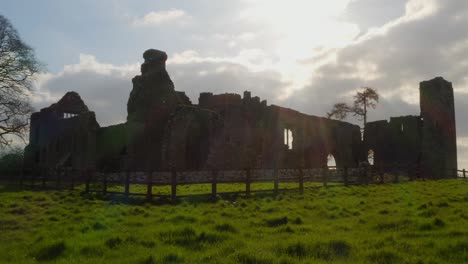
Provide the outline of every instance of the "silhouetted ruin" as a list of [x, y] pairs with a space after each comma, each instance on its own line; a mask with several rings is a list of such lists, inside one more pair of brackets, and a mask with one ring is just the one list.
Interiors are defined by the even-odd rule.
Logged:
[[127, 105], [127, 122], [107, 127], [100, 127], [96, 120], [94, 112], [90, 111], [76, 92], [69, 92], [58, 102], [31, 115], [30, 142], [25, 151], [25, 166], [59, 167], [88, 168], [108, 171], [157, 169], [166, 170], [175, 167], [181, 170], [257, 168], [326, 168], [328, 156], [333, 154], [337, 167], [358, 167], [361, 162], [366, 161], [368, 151], [374, 152], [374, 165], [383, 167], [387, 165], [418, 165], [426, 177], [439, 178], [452, 177], [450, 170], [457, 169], [457, 159], [453, 85], [440, 77], [420, 83], [421, 116], [392, 117], [389, 122], [385, 120], [367, 123], [362, 141], [360, 127], [349, 123], [305, 114], [283, 107], [272, 105], [246, 91], [244, 95], [201, 93], [197, 104], [193, 104], [184, 92], [177, 91], [165, 67], [167, 56], [165, 52], [151, 49], [143, 54], [144, 62], [141, 66], [141, 74], [133, 78], [133, 87]]

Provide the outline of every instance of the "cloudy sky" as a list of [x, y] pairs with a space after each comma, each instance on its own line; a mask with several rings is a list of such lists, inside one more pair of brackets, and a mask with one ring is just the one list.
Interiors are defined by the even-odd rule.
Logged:
[[419, 82], [441, 76], [452, 82], [455, 88], [459, 160], [460, 167], [468, 167], [468, 122], [465, 122], [468, 112], [468, 0], [331, 0], [323, 1], [301, 0], [190, 0], [165, 0], [155, 1], [133, 0], [87, 0], [75, 1], [49, 0], [39, 1], [19, 0], [11, 1], [1, 0], [1, 14], [9, 18], [25, 41], [35, 48], [38, 58], [47, 65], [47, 72], [37, 76], [34, 104], [38, 109], [49, 105], [57, 100], [67, 91], [78, 91], [89, 107], [95, 111], [101, 125], [115, 124], [125, 120], [127, 99], [132, 88], [131, 78], [139, 73], [143, 50], [154, 48], [166, 51], [169, 56], [167, 68], [178, 90], [185, 91], [196, 104], [199, 92], [206, 91], [217, 93], [250, 91], [271, 103], [296, 109], [305, 113], [323, 116], [334, 102], [351, 99], [351, 95], [362, 86], [376, 87], [381, 95], [381, 102], [369, 116], [370, 120], [387, 119], [391, 116], [419, 114]]

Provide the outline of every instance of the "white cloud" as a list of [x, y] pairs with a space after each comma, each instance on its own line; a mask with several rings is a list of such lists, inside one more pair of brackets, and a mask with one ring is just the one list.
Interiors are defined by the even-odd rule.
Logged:
[[67, 91], [75, 91], [79, 93], [90, 109], [96, 112], [98, 121], [102, 125], [106, 125], [118, 123], [124, 121], [126, 117], [126, 101], [131, 90], [131, 78], [138, 73], [140, 67], [138, 63], [133, 64], [115, 65], [107, 63], [102, 63], [97, 60], [95, 56], [87, 54], [79, 54], [80, 59], [78, 64], [65, 65], [60, 72], [53, 74], [49, 73], [43, 74], [39, 74], [36, 79], [33, 97], [33, 104], [36, 109], [47, 107], [51, 104], [57, 102]]
[[[38, 109], [48, 106], [56, 102], [68, 91], [74, 91], [78, 92], [91, 111], [95, 111], [98, 122], [103, 126], [120, 123], [126, 121], [126, 105], [132, 86], [131, 79], [140, 72], [140, 63], [117, 65], [98, 61], [95, 56], [87, 54], [80, 54], [80, 59], [78, 63], [64, 66], [62, 70], [54, 75], [50, 73], [38, 75], [35, 84], [33, 100], [33, 105]], [[255, 51], [246, 51], [237, 57], [204, 57], [192, 50], [170, 56], [167, 67], [169, 74], [173, 80], [177, 90], [186, 92], [194, 103], [198, 102], [199, 93], [204, 92], [222, 93], [229, 92], [235, 92], [241, 94], [246, 90], [252, 91], [254, 95], [274, 101], [288, 83], [282, 81], [279, 73], [267, 70], [258, 70], [254, 71], [247, 66], [254, 63], [245, 58], [254, 58], [260, 55]]]
[[98, 62], [94, 55], [84, 54], [79, 54], [79, 64], [65, 65], [63, 71], [59, 73], [59, 75], [89, 71], [97, 73], [103, 75], [113, 75], [115, 74], [121, 77], [127, 77], [136, 72], [139, 67], [138, 63], [132, 64], [121, 65], [117, 66], [112, 64]]
[[437, 0], [408, 0], [405, 6], [405, 13], [401, 16], [396, 19], [392, 20], [380, 27], [376, 27], [372, 28], [365, 34], [356, 40], [356, 42], [362, 42], [371, 39], [380, 35], [384, 35], [394, 28], [400, 27], [405, 24], [410, 23], [417, 20], [421, 20], [435, 14], [438, 11], [439, 7]]
[[181, 22], [190, 17], [184, 10], [176, 9], [169, 9], [171, 10], [153, 11], [148, 13], [142, 17], [134, 19], [133, 24], [137, 26], [154, 25], [159, 25], [174, 22]]
[[176, 53], [170, 57], [167, 62], [169, 64], [179, 64], [202, 63], [229, 63], [238, 64], [243, 66], [247, 68], [252, 72], [259, 72], [269, 70], [274, 70], [275, 68], [271, 66], [275, 63], [267, 55], [263, 50], [257, 49], [241, 49], [236, 56], [203, 56], [198, 52], [194, 50], [188, 50], [178, 53]]
[[409, 0], [406, 4], [405, 12], [392, 20], [372, 29], [351, 44], [327, 51], [320, 55], [309, 57], [304, 64], [315, 70], [310, 76], [309, 83], [302, 90], [291, 93], [289, 99], [298, 110], [308, 113], [322, 115], [337, 101], [352, 99], [350, 93], [363, 86], [370, 86], [378, 89], [382, 99], [375, 110], [370, 113], [369, 120], [387, 119], [391, 116], [412, 115], [419, 115], [419, 82], [441, 76], [453, 83], [455, 90], [455, 102], [457, 122], [457, 134], [459, 138], [459, 163], [461, 167], [468, 167], [468, 151], [465, 145], [468, 134], [468, 126], [465, 121], [468, 108], [468, 79], [465, 74], [468, 70], [468, 52], [466, 24], [468, 23], [468, 1], [418, 0]]
[[[384, 119], [393, 116], [419, 113], [418, 82], [440, 75], [453, 82], [456, 91], [456, 101], [459, 136], [468, 137], [468, 126], [463, 123], [468, 106], [463, 99], [468, 96], [468, 35], [465, 27], [468, 22], [468, 1], [424, 0], [339, 0], [321, 1], [299, 0], [282, 1], [260, 0], [241, 0], [192, 9], [187, 5], [182, 9], [157, 10], [135, 19], [125, 20], [137, 26], [164, 25], [157, 29], [159, 34], [146, 34], [142, 37], [140, 28], [131, 31], [142, 40], [138, 43], [159, 43], [154, 48], [165, 49], [169, 52], [168, 69], [178, 90], [186, 91], [195, 104], [199, 92], [240, 92], [250, 90], [264, 99], [314, 115], [323, 115], [333, 103], [339, 100], [349, 98], [351, 93], [361, 86], [372, 86], [378, 89], [382, 97], [377, 109], [371, 113], [371, 120]], [[82, 55], [78, 64], [65, 66], [60, 73], [44, 75], [38, 80], [39, 94], [37, 101], [51, 103], [67, 90], [78, 90], [105, 125], [126, 117], [125, 105], [131, 86], [130, 78], [139, 71], [139, 64], [117, 65], [99, 62], [94, 56]], [[177, 25], [190, 22], [190, 15], [197, 16], [197, 22], [193, 27], [184, 27], [184, 33], [173, 34]]]

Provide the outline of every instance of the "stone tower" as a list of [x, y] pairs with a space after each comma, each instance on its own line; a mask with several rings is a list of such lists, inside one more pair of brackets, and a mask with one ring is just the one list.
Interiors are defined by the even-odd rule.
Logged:
[[425, 177], [436, 178], [448, 178], [454, 176], [453, 170], [457, 168], [457, 155], [454, 94], [452, 84], [441, 77], [438, 77], [432, 80], [426, 81], [420, 83], [420, 100], [421, 116], [423, 123], [422, 131], [421, 166], [422, 172]]

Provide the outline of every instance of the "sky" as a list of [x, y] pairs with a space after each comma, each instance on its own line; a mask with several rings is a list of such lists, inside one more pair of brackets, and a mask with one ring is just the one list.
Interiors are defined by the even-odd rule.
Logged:
[[124, 122], [126, 118], [126, 105], [132, 86], [131, 79], [139, 73], [143, 52], [150, 48], [166, 51], [169, 57], [167, 69], [178, 91], [185, 91], [193, 103], [197, 103], [199, 92], [225, 93], [230, 92], [241, 93], [247, 90], [273, 104], [295, 109], [307, 114], [323, 116], [336, 101], [350, 101], [357, 90], [365, 86], [375, 87], [381, 97], [376, 109], [369, 113], [368, 121], [387, 119], [392, 116], [419, 115], [419, 82], [441, 76], [454, 84], [459, 167], [468, 167], [468, 122], [464, 122], [468, 113], [468, 0], [330, 0], [324, 1], [302, 0], [190, 0], [162, 0], [158, 1], [132, 0], [83, 0], [79, 1], [47, 0], [40, 1], [18, 0], [12, 1], [0, 0], [0, 13], [9, 19], [25, 42], [34, 48], [38, 59], [46, 65], [46, 71], [35, 77], [33, 104], [38, 110], [59, 100], [68, 91], [75, 91], [80, 94], [89, 108], [96, 112], [98, 122], [103, 126]]

